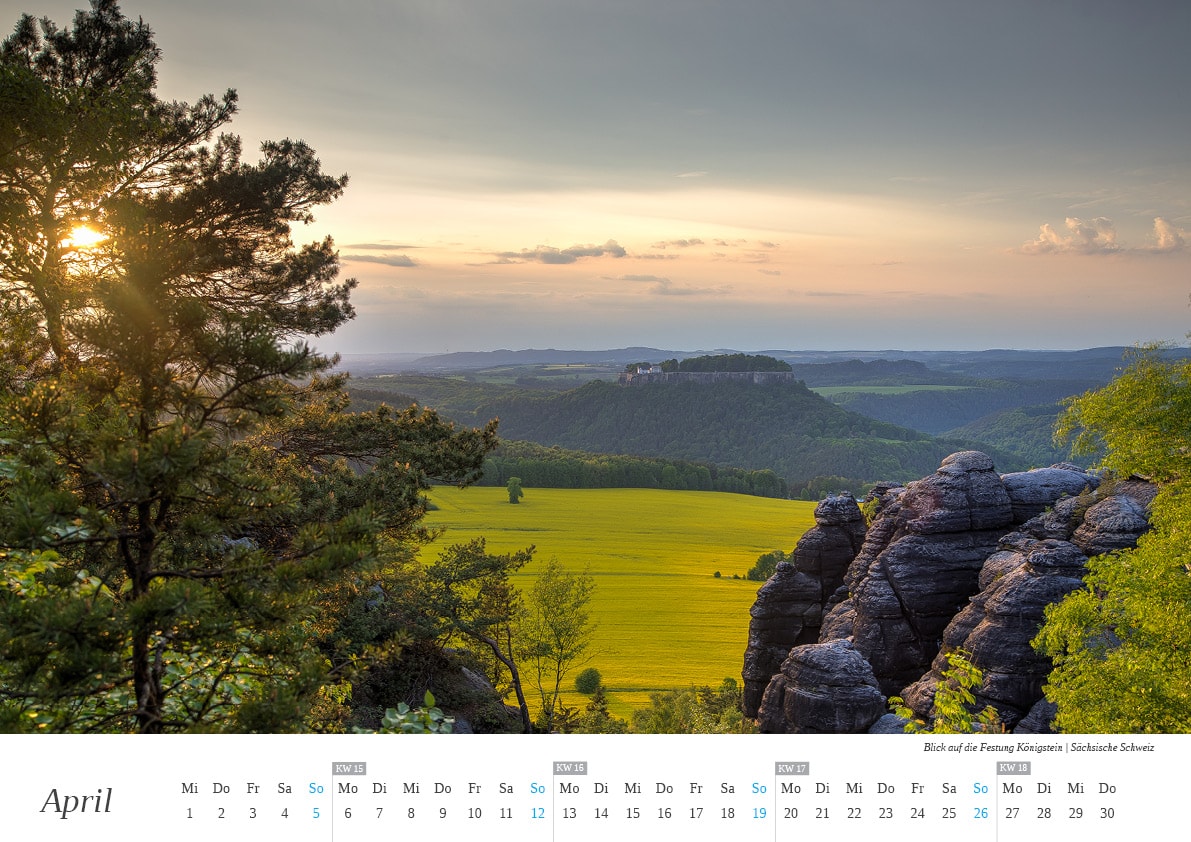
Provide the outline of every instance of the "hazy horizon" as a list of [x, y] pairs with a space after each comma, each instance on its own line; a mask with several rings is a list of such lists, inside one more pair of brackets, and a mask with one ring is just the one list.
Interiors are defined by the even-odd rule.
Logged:
[[[876, 347], [862, 348], [811, 348], [793, 347], [781, 348], [721, 347], [664, 347], [648, 343], [632, 343], [627, 345], [582, 347], [556, 346], [465, 348], [443, 351], [394, 350], [339, 352], [344, 357], [381, 356], [395, 356], [412, 358], [459, 354], [540, 353], [553, 352], [578, 354], [612, 352], [641, 349], [690, 355], [741, 353], [759, 355], [774, 353], [839, 355], [854, 354], [869, 355], [891, 353], [922, 354], [969, 354], [1007, 352], [1020, 353], [1078, 353], [1102, 349], [1131, 348], [1138, 347], [1138, 343], [1127, 345], [1114, 344], [1069, 348], [1001, 347], [973, 348], [921, 347], [887, 348]], [[1187, 347], [1188, 343], [1180, 343], [1174, 347]]]
[[[1064, 349], [1182, 340], [1191, 324], [1191, 97], [1190, 4], [876, 2], [804, 3], [787, 0], [507, 0], [407, 0], [399, 4], [367, 2], [124, 0], [122, 10], [149, 23], [163, 52], [159, 90], [162, 98], [188, 101], [232, 87], [240, 93], [240, 113], [228, 129], [243, 136], [246, 158], [263, 139], [302, 138], [312, 145], [328, 172], [350, 174], [348, 189], [296, 241], [335, 237], [345, 276], [359, 278], [356, 321], [315, 344], [328, 353], [442, 352], [496, 348], [622, 347]], [[22, 11], [68, 25], [81, 0], [1, 0], [9, 31]]]

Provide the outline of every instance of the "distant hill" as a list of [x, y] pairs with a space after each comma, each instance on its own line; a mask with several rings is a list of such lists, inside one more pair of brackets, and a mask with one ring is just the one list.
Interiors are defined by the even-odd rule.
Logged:
[[[502, 438], [590, 452], [682, 460], [757, 471], [769, 469], [778, 473], [792, 488], [853, 487], [860, 481], [915, 478], [934, 470], [940, 457], [965, 446], [987, 451], [1003, 471], [1062, 461], [1068, 455], [1049, 440], [1061, 400], [1105, 384], [1127, 363], [1127, 347], [1114, 346], [1073, 351], [1004, 350], [970, 351], [764, 351], [759, 354], [790, 363], [792, 383], [747, 389], [748, 384], [718, 384], [705, 394], [682, 392], [699, 384], [647, 384], [645, 396], [627, 397], [612, 385], [627, 364], [658, 363], [705, 354], [638, 347], [599, 351], [511, 350], [404, 358], [352, 357], [342, 363], [357, 375], [382, 375], [353, 380], [353, 394], [361, 407], [384, 400], [396, 404], [415, 399], [469, 426], [500, 416]], [[1179, 347], [1165, 352], [1170, 358], [1187, 358], [1191, 350]], [[826, 399], [807, 394], [798, 381], [824, 391]], [[834, 476], [849, 484], [817, 481]], [[430, 372], [432, 377], [388, 372]], [[652, 392], [662, 385], [674, 392]]]
[[[878, 376], [880, 367], [886, 368], [888, 376], [952, 375], [982, 379], [1038, 380], [1043, 379], [1084, 379], [1108, 382], [1122, 366], [1129, 348], [1120, 345], [1070, 351], [1031, 350], [939, 351], [873, 350], [820, 351], [812, 350], [768, 350], [748, 352], [769, 356], [790, 363], [811, 385], [843, 385], [862, 372], [864, 377]], [[625, 348], [597, 350], [528, 349], [426, 354], [396, 353], [343, 355], [340, 367], [358, 375], [409, 372], [475, 371], [498, 367], [557, 365], [606, 365], [619, 367], [640, 361], [661, 362], [672, 358], [681, 360], [701, 355], [742, 353], [731, 349], [685, 351], [638, 346]], [[1191, 349], [1177, 348], [1165, 352], [1172, 357], [1188, 357]], [[859, 368], [856, 363], [879, 363], [879, 367]], [[904, 364], [920, 363], [917, 374]]]
[[[991, 414], [941, 434], [941, 438], [984, 442], [1012, 453], [1027, 461], [1033, 467], [1042, 467], [1062, 461], [1072, 461], [1067, 449], [1055, 446], [1052, 439], [1052, 432], [1062, 407], [1056, 403], [1038, 406], [1015, 407]], [[1089, 460], [1085, 459], [1081, 463], [1090, 464]]]
[[1052, 379], [1032, 381], [983, 381], [980, 386], [946, 391], [908, 391], [890, 394], [860, 391], [831, 395], [830, 400], [842, 407], [869, 417], [936, 435], [967, 425], [992, 414], [1021, 407], [1056, 403], [1067, 397], [1098, 387], [1108, 381], [1090, 380]]
[[929, 369], [922, 361], [903, 359], [890, 360], [882, 359], [867, 361], [852, 359], [844, 361], [817, 363], [803, 363], [790, 365], [794, 376], [802, 380], [809, 386], [832, 386], [855, 385], [883, 386], [890, 385], [974, 385], [979, 382], [976, 378]]
[[[755, 470], [771, 469], [794, 487], [816, 477], [835, 476], [864, 481], [914, 479], [934, 471], [943, 457], [957, 449], [954, 442], [943, 442], [922, 433], [850, 412], [813, 393], [800, 382], [764, 386], [745, 382], [655, 384], [631, 389], [598, 380], [562, 393], [480, 384], [457, 379], [395, 376], [358, 383], [352, 394], [363, 406], [386, 398], [386, 394], [411, 396], [462, 424], [477, 425], [498, 416], [501, 438], [591, 452], [670, 458]], [[1007, 454], [995, 454], [999, 467], [1006, 471], [1022, 466]]]

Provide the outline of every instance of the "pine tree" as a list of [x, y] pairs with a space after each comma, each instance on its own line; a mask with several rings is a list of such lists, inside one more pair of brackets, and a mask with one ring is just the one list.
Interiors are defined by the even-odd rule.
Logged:
[[307, 344], [351, 319], [351, 280], [337, 281], [338, 259], [330, 238], [296, 248], [290, 228], [342, 193], [347, 176], [327, 176], [311, 149], [299, 140], [265, 143], [258, 163], [245, 162], [238, 137], [214, 134], [235, 114], [235, 92], [189, 105], [162, 102], [155, 95], [157, 48], [147, 26], [127, 20], [112, 0], [96, 0], [65, 30], [24, 16], [0, 54], [0, 385], [0, 727], [69, 731], [298, 730], [337, 662], [325, 645], [336, 597], [416, 535], [429, 481], [474, 482], [496, 429], [458, 431], [421, 408], [349, 415], [341, 376], [327, 374], [333, 362]]

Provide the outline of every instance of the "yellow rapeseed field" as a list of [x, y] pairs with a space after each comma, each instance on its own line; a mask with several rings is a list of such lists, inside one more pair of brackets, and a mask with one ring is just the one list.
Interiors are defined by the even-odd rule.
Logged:
[[[710, 492], [684, 492], [642, 489], [525, 489], [525, 496], [517, 506], [509, 503], [505, 488], [475, 487], [466, 489], [436, 488], [429, 494], [435, 508], [427, 517], [428, 526], [446, 528], [446, 533], [423, 551], [426, 559], [434, 558], [440, 547], [484, 535], [490, 552], [507, 552], [534, 545], [537, 557], [517, 578], [520, 588], [527, 590], [539, 564], [555, 557], [569, 570], [589, 572], [597, 584], [590, 611], [597, 625], [593, 647], [596, 653], [590, 664], [601, 672], [612, 710], [622, 715], [633, 708], [647, 705], [650, 691], [705, 685], [718, 686], [725, 677], [739, 679], [746, 642], [750, 607], [760, 584], [742, 578], [760, 554], [777, 549], [789, 552], [812, 523], [814, 503]], [[587, 698], [571, 691], [563, 703], [581, 708]]]

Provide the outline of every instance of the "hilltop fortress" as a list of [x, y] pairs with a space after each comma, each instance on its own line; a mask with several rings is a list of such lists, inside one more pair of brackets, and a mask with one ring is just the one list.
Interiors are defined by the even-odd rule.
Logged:
[[727, 381], [742, 381], [760, 384], [790, 383], [799, 382], [798, 378], [790, 371], [717, 371], [709, 372], [663, 371], [659, 368], [653, 367], [649, 369], [642, 369], [632, 372], [623, 372], [619, 375], [618, 384], [626, 386], [659, 383], [680, 383], [684, 382], [711, 383]]
[[628, 366], [618, 379], [619, 385], [633, 385], [688, 382], [709, 383], [728, 381], [742, 381], [760, 384], [791, 383], [798, 381], [789, 364], [769, 356], [735, 353], [688, 358], [681, 361], [674, 359], [658, 364], [645, 362]]

